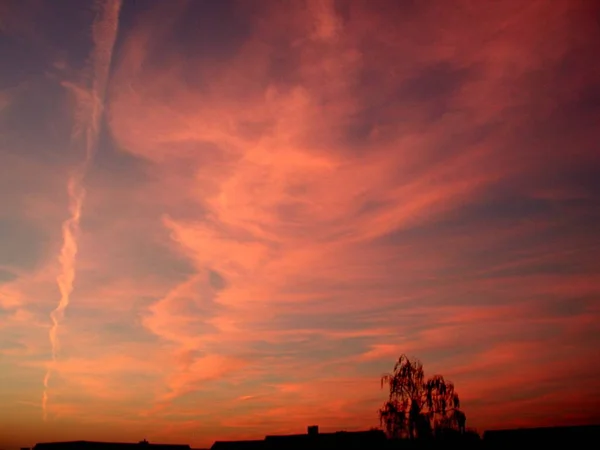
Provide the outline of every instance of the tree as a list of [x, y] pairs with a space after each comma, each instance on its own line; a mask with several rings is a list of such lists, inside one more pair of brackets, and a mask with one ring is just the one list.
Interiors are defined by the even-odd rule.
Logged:
[[438, 374], [426, 380], [421, 362], [416, 359], [410, 359], [403, 353], [394, 366], [393, 373], [382, 375], [381, 380], [381, 386], [389, 385], [389, 397], [379, 411], [380, 422], [390, 437], [394, 438], [407, 437], [412, 439], [416, 437], [423, 438], [430, 437], [444, 430], [452, 429], [464, 432], [466, 420], [466, 416], [460, 409], [460, 401], [452, 383]]

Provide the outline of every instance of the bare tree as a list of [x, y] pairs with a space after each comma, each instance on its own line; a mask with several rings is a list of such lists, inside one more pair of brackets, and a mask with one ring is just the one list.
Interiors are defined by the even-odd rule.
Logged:
[[381, 379], [381, 386], [389, 385], [389, 397], [379, 411], [380, 422], [390, 437], [396, 438], [405, 437], [413, 438], [417, 437], [422, 438], [432, 436], [434, 432], [446, 429], [456, 429], [464, 433], [466, 417], [460, 409], [460, 401], [452, 383], [446, 380], [439, 374], [425, 380], [423, 368], [420, 360], [407, 358], [403, 353], [394, 366], [393, 373], [383, 375]]

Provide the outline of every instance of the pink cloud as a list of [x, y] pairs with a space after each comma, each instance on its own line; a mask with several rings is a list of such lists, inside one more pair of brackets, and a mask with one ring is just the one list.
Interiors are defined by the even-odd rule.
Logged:
[[[553, 417], [572, 423], [593, 420], [599, 387], [594, 383], [599, 291], [596, 234], [598, 185], [591, 173], [597, 166], [594, 88], [600, 65], [592, 63], [598, 31], [584, 2], [557, 1], [552, 9], [543, 2], [501, 2], [485, 8], [474, 2], [419, 4], [408, 10], [393, 2], [324, 2], [282, 6], [275, 1], [205, 12], [194, 1], [139, 10], [124, 5], [108, 87], [97, 158], [84, 181], [86, 190], [72, 298], [60, 330], [62, 348], [49, 389], [54, 429], [41, 423], [39, 404], [41, 381], [50, 356], [47, 316], [60, 297], [55, 285], [62, 223], [68, 208], [63, 182], [73, 167], [75, 149], [67, 145], [74, 118], [63, 85], [81, 79], [73, 53], [54, 49], [61, 40], [51, 25], [34, 32], [37, 15], [20, 10], [7, 25], [28, 49], [43, 49], [44, 34], [52, 35], [49, 76], [28, 79], [14, 95], [0, 94], [1, 167], [12, 167], [0, 180], [3, 209], [0, 213], [0, 245], [20, 250], [0, 260], [0, 343], [12, 339], [0, 352], [8, 363], [9, 407], [19, 411], [18, 417], [0, 409], [0, 424], [10, 419], [12, 444], [25, 434], [50, 439], [91, 438], [173, 440], [208, 447], [214, 439], [259, 438], [268, 433], [301, 432], [312, 422], [327, 430], [377, 426], [377, 409], [385, 397], [378, 380], [402, 352], [422, 358], [428, 373], [442, 372], [455, 382], [471, 424], [480, 428], [552, 423]], [[206, 21], [210, 14], [222, 14], [237, 25], [225, 36]], [[32, 111], [50, 111], [38, 121]]]

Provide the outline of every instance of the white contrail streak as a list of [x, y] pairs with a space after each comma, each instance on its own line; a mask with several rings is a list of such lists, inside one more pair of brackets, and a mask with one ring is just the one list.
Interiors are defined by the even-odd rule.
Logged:
[[66, 309], [70, 302], [70, 297], [73, 289], [76, 269], [75, 265], [78, 248], [77, 238], [85, 194], [83, 179], [92, 160], [96, 148], [104, 105], [104, 99], [115, 40], [117, 35], [119, 14], [122, 0], [107, 0], [96, 2], [97, 15], [92, 26], [93, 47], [90, 57], [91, 86], [88, 90], [76, 89], [75, 93], [78, 101], [78, 111], [74, 128], [84, 135], [85, 158], [82, 164], [69, 178], [67, 184], [69, 203], [69, 216], [62, 225], [63, 242], [59, 258], [60, 272], [56, 280], [59, 288], [60, 298], [58, 305], [50, 314], [52, 324], [49, 333], [49, 337], [52, 349], [52, 360], [43, 379], [44, 389], [42, 399], [43, 420], [47, 420], [48, 393], [50, 377], [58, 356], [59, 349], [58, 330]]

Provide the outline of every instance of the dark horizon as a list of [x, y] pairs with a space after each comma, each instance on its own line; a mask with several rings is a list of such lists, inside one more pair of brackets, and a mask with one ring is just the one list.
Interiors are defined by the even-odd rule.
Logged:
[[[25, 449], [34, 450], [37, 444], [39, 450], [45, 450], [47, 445], [67, 443], [68, 444], [79, 443], [103, 445], [104, 444], [134, 446], [140, 446], [145, 443], [155, 450], [157, 449], [169, 447], [169, 450], [180, 448], [188, 448], [191, 450], [200, 450], [209, 449], [212, 445], [207, 447], [193, 447], [186, 443], [178, 442], [157, 442], [147, 441], [144, 437], [142, 440], [126, 442], [113, 441], [109, 440], [102, 441], [98, 441], [83, 439], [75, 439], [63, 441], [43, 442], [36, 442], [35, 444], [18, 446], [13, 448], [0, 446], [0, 450], [21, 450]], [[596, 423], [573, 425], [548, 425], [541, 427], [522, 427], [509, 429], [503, 428], [492, 428], [484, 430], [477, 430], [472, 428], [468, 428], [468, 433], [475, 433], [484, 441], [486, 433], [493, 432], [513, 433], [518, 432], [533, 432], [559, 430], [591, 430], [596, 439], [600, 440], [600, 422]], [[311, 431], [306, 429], [304, 433], [293, 433], [281, 435], [277, 435], [269, 434], [241, 440], [263, 441], [269, 437], [308, 436]], [[318, 431], [319, 434], [353, 433], [357, 432], [371, 432], [375, 430], [383, 432], [380, 427], [371, 429], [353, 430]], [[220, 440], [216, 438], [212, 443], [213, 445]], [[312, 426], [307, 427], [309, 430]]]
[[[571, 439], [600, 441], [600, 424], [569, 426], [561, 425], [527, 428], [503, 429], [492, 429], [481, 432], [471, 429], [468, 433], [474, 433], [480, 438], [482, 443], [494, 444], [509, 443], [519, 444], [518, 439], [530, 441], [534, 439], [546, 441]], [[103, 442], [82, 440], [58, 442], [38, 443], [34, 446], [27, 447], [28, 450], [58, 450], [60, 444], [67, 444], [59, 449], [91, 450], [97, 449], [106, 450], [129, 450], [138, 448], [148, 448], [154, 450], [206, 450], [192, 447], [188, 444], [176, 443], [161, 443], [149, 442], [145, 440], [137, 442], [113, 442], [109, 441]], [[307, 426], [307, 432], [288, 435], [267, 435], [261, 438], [242, 440], [241, 442], [255, 441], [260, 442], [268, 442], [273, 438], [298, 438], [302, 437], [315, 438], [320, 436], [335, 437], [339, 435], [347, 435], [351, 437], [358, 432], [349, 432], [344, 430], [322, 433], [318, 430], [318, 426]], [[375, 433], [385, 434], [381, 429], [359, 430], [363, 435]], [[240, 441], [223, 441], [215, 440], [210, 448], [217, 448], [218, 443], [228, 443]], [[311, 428], [316, 428], [316, 432], [311, 432]], [[69, 444], [80, 445], [71, 447]], [[25, 450], [22, 446], [19, 450]]]

